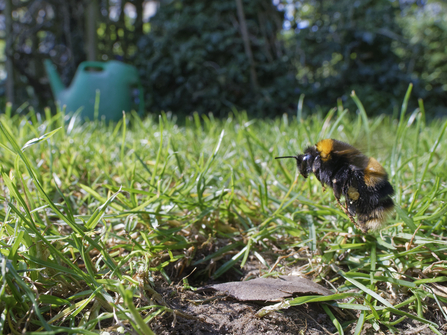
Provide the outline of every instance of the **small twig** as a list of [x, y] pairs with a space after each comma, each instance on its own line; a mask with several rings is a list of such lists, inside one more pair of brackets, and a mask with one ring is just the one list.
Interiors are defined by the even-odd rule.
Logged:
[[276, 267], [279, 263], [280, 261], [284, 259], [292, 256], [296, 254], [297, 254], [297, 252], [293, 252], [287, 255], [281, 256], [280, 256], [269, 271], [268, 273], [271, 273]]
[[432, 251], [424, 245], [420, 246], [428, 252], [433, 256], [433, 257], [437, 259], [437, 261], [441, 261], [441, 260], [437, 254]]
[[422, 222], [415, 231], [409, 243], [406, 247], [406, 251], [410, 250], [411, 247], [416, 234], [417, 234], [418, 230], [421, 228], [422, 224]]
[[435, 233], [431, 233], [431, 235], [435, 237], [440, 239], [447, 240], [447, 237], [434, 234]]
[[321, 240], [322, 243], [328, 236], [335, 234], [334, 233], [336, 232], [331, 232], [333, 231], [326, 233]]
[[220, 299], [227, 296], [221, 296], [217, 295], [203, 300], [194, 300], [186, 299], [186, 301], [187, 301], [197, 306], [197, 305], [201, 305], [206, 304], [215, 300]]
[[175, 309], [172, 310], [172, 311], [175, 317], [177, 315], [182, 317], [183, 318], [191, 320], [198, 320], [203, 322], [206, 320], [203, 317], [199, 316], [190, 315], [179, 310]]
[[[424, 274], [426, 274], [432, 272], [432, 268], [436, 265], [443, 264], [447, 264], [447, 261], [443, 260], [444, 261], [438, 261], [433, 263], [428, 267], [421, 272]], [[445, 268], [442, 269], [445, 270]]]

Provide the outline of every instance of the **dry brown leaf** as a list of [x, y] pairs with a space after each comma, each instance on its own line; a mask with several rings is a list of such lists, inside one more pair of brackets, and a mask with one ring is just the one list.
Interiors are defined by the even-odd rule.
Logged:
[[259, 278], [252, 280], [240, 282], [230, 282], [206, 286], [202, 289], [205, 290], [212, 289], [226, 294], [240, 301], [268, 301], [272, 302], [299, 295], [330, 295], [334, 293], [322, 286], [302, 277], [294, 276], [279, 276], [279, 278]]

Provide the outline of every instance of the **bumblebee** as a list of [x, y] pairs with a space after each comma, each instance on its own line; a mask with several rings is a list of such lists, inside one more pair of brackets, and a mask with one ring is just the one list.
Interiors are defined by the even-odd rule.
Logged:
[[[381, 227], [394, 207], [394, 203], [391, 197], [394, 193], [394, 189], [389, 182], [387, 173], [380, 163], [374, 158], [365, 156], [359, 150], [348, 144], [334, 139], [323, 139], [314, 146], [308, 147], [302, 155], [278, 157], [275, 159], [290, 158], [296, 159], [300, 174], [305, 178], [312, 172], [321, 183], [324, 189], [325, 185], [332, 188], [337, 202], [353, 223], [356, 224], [354, 217], [356, 214], [359, 228], [365, 233], [369, 230], [375, 230]], [[347, 200], [344, 207], [340, 202], [341, 194]]]

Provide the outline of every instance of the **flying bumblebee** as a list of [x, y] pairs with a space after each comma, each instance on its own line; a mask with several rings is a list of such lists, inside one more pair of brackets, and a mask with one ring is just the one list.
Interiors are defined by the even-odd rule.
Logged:
[[[394, 189], [389, 182], [387, 173], [380, 163], [374, 158], [365, 156], [359, 150], [348, 144], [334, 139], [323, 139], [314, 146], [308, 147], [302, 155], [278, 157], [275, 159], [290, 158], [296, 159], [300, 174], [307, 178], [309, 173], [313, 173], [323, 186], [327, 185], [332, 188], [337, 202], [353, 223], [356, 224], [354, 217], [356, 214], [359, 228], [365, 233], [369, 230], [375, 230], [381, 227], [394, 207], [394, 203], [391, 197], [394, 193]], [[341, 195], [345, 196], [346, 202], [344, 207], [340, 202]]]

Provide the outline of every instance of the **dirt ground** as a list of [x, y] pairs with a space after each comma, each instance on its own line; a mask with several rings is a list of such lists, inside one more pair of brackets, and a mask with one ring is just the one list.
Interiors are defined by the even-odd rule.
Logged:
[[[149, 325], [156, 335], [205, 335], [224, 334], [251, 335], [264, 334], [277, 335], [297, 335], [306, 334], [310, 335], [331, 334], [337, 334], [337, 330], [319, 303], [311, 303], [268, 314], [262, 318], [257, 318], [256, 313], [267, 304], [255, 302], [242, 302], [215, 291], [205, 290], [196, 291], [185, 289], [181, 286], [169, 285], [161, 281], [156, 284], [157, 291], [171, 308], [180, 312], [175, 315], [166, 313], [155, 318]], [[395, 326], [402, 335], [416, 334], [421, 335], [435, 334], [427, 325], [407, 318]], [[333, 313], [340, 323], [357, 319], [359, 312], [346, 310], [332, 309]], [[442, 334], [447, 334], [447, 324], [438, 323], [443, 319], [438, 311], [426, 311], [424, 316], [428, 319], [439, 324], [438, 331]], [[389, 334], [385, 326], [378, 333], [368, 322], [363, 327], [362, 335]], [[230, 276], [226, 278], [220, 278], [222, 282], [241, 280], [245, 277]], [[356, 323], [354, 322], [345, 330], [345, 334], [354, 334]], [[245, 272], [256, 278], [260, 272], [249, 266], [249, 271]], [[397, 320], [399, 316], [395, 316], [392, 321]]]
[[[265, 334], [276, 335], [297, 335], [306, 334], [310, 335], [331, 334], [337, 334], [336, 328], [319, 303], [311, 303], [268, 314], [262, 318], [257, 318], [256, 313], [267, 304], [255, 302], [242, 302], [215, 291], [184, 289], [180, 279], [177, 285], [169, 285], [160, 277], [155, 286], [157, 292], [162, 296], [165, 303], [171, 308], [178, 311], [175, 316], [171, 313], [166, 313], [157, 317], [149, 323], [151, 328], [156, 335], [211, 335], [226, 334], [249, 335]], [[218, 283], [243, 280], [249, 277], [253, 279], [260, 277], [261, 273], [256, 260], [250, 258], [242, 274], [230, 271], [219, 279]], [[403, 335], [408, 335], [412, 334], [427, 335], [435, 333], [426, 325], [408, 318], [394, 326]], [[447, 323], [443, 324], [439, 323], [445, 321], [441, 313], [437, 310], [426, 310], [423, 316], [439, 325], [438, 331], [442, 334], [447, 334]], [[358, 319], [359, 312], [355, 311], [335, 309], [331, 308], [333, 313], [340, 323]], [[363, 327], [362, 335], [390, 334], [385, 326], [378, 332], [368, 322]], [[203, 287], [218, 282], [197, 283], [190, 277], [190, 285], [197, 287]], [[345, 329], [345, 334], [354, 334], [356, 323], [354, 322]], [[289, 268], [284, 272], [294, 273], [295, 269]], [[394, 316], [393, 321], [397, 320], [399, 316]]]
[[[291, 308], [280, 313], [272, 313], [262, 318], [255, 317], [256, 312], [264, 305], [253, 303], [239, 302], [232, 298], [210, 293], [197, 293], [190, 291], [174, 295], [168, 303], [173, 307], [195, 318], [188, 319], [177, 315], [175, 322], [173, 316], [166, 315], [151, 323], [151, 327], [156, 334], [194, 334], [201, 335], [224, 334], [318, 334], [327, 334], [335, 332], [335, 329], [324, 311], [317, 305], [298, 308]], [[164, 296], [165, 300], [173, 292], [165, 292]], [[198, 301], [205, 301], [201, 305]]]
[[[179, 292], [172, 288], [167, 288], [162, 294], [166, 302], [172, 307], [186, 314], [190, 319], [177, 315], [175, 321], [172, 314], [166, 314], [151, 322], [150, 326], [155, 333], [161, 335], [203, 335], [226, 334], [248, 335], [267, 334], [289, 335], [307, 334], [311, 335], [328, 334], [333, 334], [337, 332], [331, 321], [319, 304], [314, 303], [290, 308], [281, 312], [274, 312], [262, 318], [256, 317], [255, 313], [265, 305], [254, 303], [239, 302], [232, 298], [208, 292], [198, 293], [190, 291]], [[424, 335], [434, 334], [427, 325], [407, 320], [396, 326], [403, 335], [415, 334]], [[381, 332], [376, 332], [370, 324], [365, 324], [362, 334], [366, 335], [381, 334], [386, 334], [386, 328]], [[340, 321], [352, 320], [355, 314], [348, 315], [343, 311], [332, 311]], [[345, 330], [345, 334], [354, 334], [355, 322], [349, 328]], [[445, 330], [441, 330], [441, 334], [446, 334]]]

